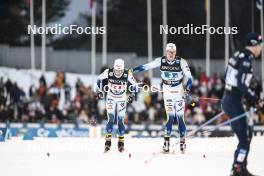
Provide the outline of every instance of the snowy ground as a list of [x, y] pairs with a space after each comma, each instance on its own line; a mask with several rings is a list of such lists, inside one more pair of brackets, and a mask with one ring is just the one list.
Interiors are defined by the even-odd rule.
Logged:
[[[13, 138], [6, 142], [0, 144], [0, 175], [7, 176], [59, 176], [78, 176], [87, 175], [91, 176], [95, 175], [110, 176], [133, 176], [137, 175], [152, 176], [168, 175], [189, 176], [228, 176], [233, 158], [233, 152], [236, 146], [237, 139], [233, 137], [228, 138], [197, 138], [188, 141], [187, 146], [188, 150], [185, 155], [180, 154], [178, 146], [175, 149], [175, 154], [162, 154], [156, 157], [146, 164], [144, 161], [153, 157], [153, 152], [159, 151], [162, 146], [162, 139], [143, 139], [127, 138], [125, 143], [126, 147], [126, 152], [122, 154], [117, 152], [116, 139], [113, 139], [112, 150], [106, 154], [103, 153], [104, 139], [74, 138], [38, 138], [33, 141], [22, 141], [21, 138]], [[264, 137], [255, 137], [252, 142], [251, 152], [249, 158], [249, 170], [256, 174], [264, 176]], [[176, 139], [172, 139], [172, 143], [175, 143]]]

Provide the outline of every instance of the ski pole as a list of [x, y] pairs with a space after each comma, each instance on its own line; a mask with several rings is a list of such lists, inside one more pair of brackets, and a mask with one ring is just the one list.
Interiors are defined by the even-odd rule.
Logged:
[[204, 97], [192, 96], [192, 98], [194, 101], [205, 100], [219, 101], [221, 101], [221, 99], [217, 98]]
[[221, 112], [213, 117], [209, 120], [200, 126], [198, 127], [194, 130], [189, 133], [193, 133], [193, 134], [203, 128], [217, 119], [221, 116], [225, 114], [225, 112], [221, 111], [223, 112]]

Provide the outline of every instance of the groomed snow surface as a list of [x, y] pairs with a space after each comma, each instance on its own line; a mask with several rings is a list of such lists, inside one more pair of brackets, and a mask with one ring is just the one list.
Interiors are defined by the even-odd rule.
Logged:
[[[180, 153], [178, 145], [170, 151], [176, 150], [174, 154], [160, 154], [153, 156], [153, 153], [159, 152], [162, 147], [163, 142], [163, 138], [126, 138], [125, 143], [126, 151], [121, 154], [117, 151], [117, 141], [114, 137], [112, 141], [112, 147], [109, 153], [103, 153], [104, 143], [104, 139], [78, 138], [37, 138], [32, 141], [24, 141], [20, 138], [16, 137], [4, 142], [0, 143], [0, 175], [5, 176], [80, 176], [84, 175], [89, 176], [160, 176], [164, 175], [187, 176], [229, 176], [230, 170], [233, 159], [233, 153], [238, 141], [235, 137], [223, 138], [195, 138], [187, 141], [187, 151], [184, 155]], [[254, 137], [252, 141], [248, 168], [253, 173], [262, 176], [264, 175], [264, 137]], [[179, 139], [171, 138], [171, 144], [173, 144]], [[147, 164], [145, 161], [153, 158]]]

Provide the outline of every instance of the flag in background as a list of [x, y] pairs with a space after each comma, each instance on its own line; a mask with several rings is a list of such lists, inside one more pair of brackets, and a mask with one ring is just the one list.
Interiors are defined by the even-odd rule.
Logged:
[[95, 0], [89, 0], [89, 5], [91, 9], [93, 6], [93, 4]]
[[262, 8], [262, 6], [263, 0], [256, 0], [256, 6], [260, 11]]

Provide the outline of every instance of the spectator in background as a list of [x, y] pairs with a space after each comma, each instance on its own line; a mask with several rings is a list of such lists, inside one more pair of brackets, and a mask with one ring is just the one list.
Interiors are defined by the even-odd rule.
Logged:
[[63, 72], [59, 71], [57, 71], [56, 74], [54, 82], [54, 86], [58, 88], [62, 88], [65, 82], [65, 74]]
[[81, 110], [80, 111], [77, 118], [77, 123], [81, 124], [82, 123], [89, 123], [89, 118], [85, 110], [83, 109]]
[[63, 89], [64, 89], [65, 103], [72, 101], [71, 100], [71, 86], [67, 83], [65, 83]]
[[43, 74], [39, 80], [39, 86], [37, 90], [37, 94], [41, 99], [42, 101], [42, 98], [46, 95], [47, 89], [46, 79], [45, 78]]
[[7, 100], [9, 103], [10, 99], [10, 92], [12, 88], [13, 85], [9, 78], [8, 78], [5, 84], [5, 88], [7, 95]]
[[0, 77], [0, 92], [3, 92], [4, 94], [5, 90], [5, 86], [4, 82], [3, 77]]
[[79, 89], [81, 86], [82, 84], [83, 86], [83, 83], [80, 78], [78, 78], [76, 83], [75, 86], [76, 91], [79, 91]]
[[201, 85], [202, 83], [204, 85], [205, 84], [206, 86], [208, 82], [208, 78], [205, 73], [206, 72], [202, 72], [199, 77], [199, 81]]
[[64, 119], [62, 114], [60, 110], [55, 106], [50, 106], [50, 107], [47, 112], [46, 114], [47, 118], [47, 120], [51, 121], [53, 123], [58, 123], [63, 121]]
[[6, 105], [7, 100], [5, 96], [5, 92], [3, 88], [2, 91], [0, 87], [0, 105]]

